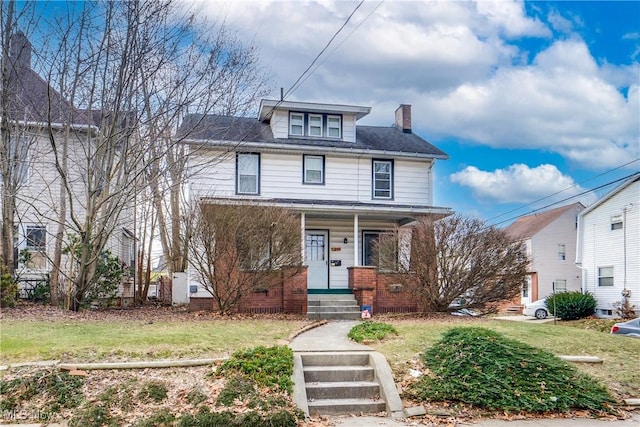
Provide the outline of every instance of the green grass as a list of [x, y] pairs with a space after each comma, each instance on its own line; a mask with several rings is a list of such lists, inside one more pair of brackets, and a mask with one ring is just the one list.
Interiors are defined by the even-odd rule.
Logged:
[[586, 355], [597, 356], [604, 360], [604, 364], [589, 364], [579, 363], [575, 365], [580, 371], [589, 374], [605, 383], [616, 396], [624, 398], [640, 396], [640, 371], [637, 367], [637, 356], [640, 352], [640, 339], [611, 335], [594, 327], [593, 322], [589, 323], [591, 329], [581, 329], [572, 322], [533, 324], [524, 322], [478, 319], [446, 319], [435, 319], [386, 320], [398, 330], [398, 336], [388, 338], [384, 341], [370, 344], [385, 355], [395, 369], [407, 369], [402, 365], [410, 360], [415, 359], [429, 347], [433, 346], [448, 329], [459, 326], [478, 326], [490, 329], [507, 337], [550, 352], [556, 355]]
[[236, 320], [186, 321], [155, 321], [151, 323], [127, 320], [93, 321], [52, 320], [48, 321], [3, 320], [0, 324], [0, 364], [56, 359], [67, 362], [78, 361], [87, 362], [126, 359], [131, 360], [197, 357], [211, 357], [227, 355], [234, 351], [254, 346], [275, 344], [279, 339], [285, 339], [307, 323], [303, 320], [246, 319]]

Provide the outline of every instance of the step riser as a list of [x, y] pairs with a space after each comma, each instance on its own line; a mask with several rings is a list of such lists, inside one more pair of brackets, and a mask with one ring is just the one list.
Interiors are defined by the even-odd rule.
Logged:
[[307, 318], [314, 320], [359, 320], [361, 317], [360, 313], [350, 313], [339, 312], [335, 313], [307, 313]]
[[366, 413], [377, 413], [385, 411], [385, 403], [373, 402], [365, 404], [334, 404], [334, 403], [326, 405], [314, 402], [309, 402], [309, 411], [310, 415], [342, 415]]
[[343, 312], [352, 312], [360, 314], [359, 307], [355, 306], [308, 306], [308, 313], [322, 313]]
[[338, 300], [318, 301], [308, 300], [307, 303], [309, 307], [332, 306], [353, 306], [358, 307], [356, 300]]
[[304, 354], [301, 356], [303, 367], [320, 366], [327, 367], [334, 366], [340, 367], [361, 366], [365, 366], [369, 365], [369, 357], [368, 353], [365, 352], [361, 353], [324, 353]]
[[308, 399], [334, 399], [364, 398], [375, 399], [379, 396], [380, 392], [379, 386], [376, 384], [363, 384], [354, 383], [351, 385], [331, 386], [313, 385], [308, 385], [306, 388]]
[[310, 301], [318, 301], [343, 300], [347, 300], [356, 301], [354, 294], [308, 294], [307, 299]]
[[355, 381], [373, 381], [375, 377], [375, 373], [372, 367], [367, 369], [353, 370], [349, 371], [345, 370], [340, 371], [336, 370], [329, 371], [325, 370], [305, 370], [304, 373], [305, 382], [309, 383], [314, 382], [332, 382]]

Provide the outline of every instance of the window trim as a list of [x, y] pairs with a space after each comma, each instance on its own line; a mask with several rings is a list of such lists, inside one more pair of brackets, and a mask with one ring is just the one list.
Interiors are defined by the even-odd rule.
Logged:
[[623, 229], [624, 226], [623, 221], [623, 215], [618, 214], [620, 215], [615, 215], [611, 216], [611, 231], [616, 230]]
[[[342, 137], [342, 116], [336, 115], [327, 115], [326, 122], [327, 123], [326, 128], [326, 137], [329, 138], [341, 139]], [[332, 127], [329, 125], [331, 119], [337, 119], [338, 121], [338, 126], [336, 127]], [[333, 129], [337, 129], [339, 135], [335, 136], [330, 135], [330, 130]]]
[[[302, 183], [306, 185], [325, 185], [325, 155], [314, 155], [304, 154], [302, 164]], [[321, 168], [320, 172], [321, 174], [321, 178], [319, 182], [307, 180], [307, 158], [319, 158], [321, 161]]]
[[[611, 287], [615, 286], [615, 273], [614, 266], [601, 266], [597, 267], [597, 286], [600, 287]], [[602, 270], [605, 269], [611, 269], [611, 275], [603, 275]], [[611, 283], [610, 284], [608, 283], [602, 284], [602, 279], [610, 279]]]
[[[236, 152], [236, 195], [260, 195], [260, 186], [261, 164], [261, 157], [260, 153], [252, 152]], [[255, 177], [256, 185], [256, 192], [244, 192], [240, 191], [240, 177], [239, 162], [240, 157], [245, 155], [250, 156], [255, 156], [257, 159], [257, 168]]]
[[[553, 281], [553, 289], [554, 293], [557, 292], [566, 292], [567, 290], [567, 280], [565, 279], [557, 279]], [[558, 289], [558, 286], [556, 286], [560, 283], [564, 283], [564, 285], [563, 289]]]
[[[371, 175], [372, 180], [371, 184], [372, 190], [372, 194], [371, 192], [372, 199], [387, 200], [394, 200], [394, 159], [372, 159], [372, 177]], [[376, 173], [375, 169], [376, 163], [388, 163], [390, 167], [389, 176], [389, 196], [377, 196], [376, 193], [377, 189], [376, 188]], [[384, 191], [381, 188], [380, 191]]]
[[557, 252], [558, 257], [558, 261], [566, 261], [566, 244], [560, 243], [562, 244], [558, 244], [558, 254]]
[[[323, 115], [321, 114], [307, 113], [307, 136], [314, 138], [320, 138], [324, 136], [324, 124]], [[312, 119], [319, 119], [319, 126], [312, 126]], [[313, 128], [319, 128], [319, 135], [313, 135], [311, 130]]]

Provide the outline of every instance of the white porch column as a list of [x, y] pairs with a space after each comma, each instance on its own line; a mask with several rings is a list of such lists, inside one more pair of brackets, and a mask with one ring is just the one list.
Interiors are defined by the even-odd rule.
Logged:
[[358, 253], [359, 243], [359, 235], [358, 231], [359, 227], [359, 218], [358, 214], [354, 214], [354, 233], [353, 237], [354, 251], [354, 261], [353, 265], [356, 266], [360, 266]]
[[301, 262], [304, 266], [305, 261], [306, 247], [306, 238], [305, 234], [306, 226], [306, 220], [305, 213], [301, 211]]

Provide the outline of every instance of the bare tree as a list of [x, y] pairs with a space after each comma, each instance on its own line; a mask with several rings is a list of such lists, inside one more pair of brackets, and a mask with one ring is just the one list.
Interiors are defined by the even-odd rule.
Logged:
[[192, 243], [190, 247], [190, 262], [197, 274], [200, 282], [213, 298], [217, 309], [223, 313], [228, 313], [238, 305], [243, 297], [256, 290], [267, 289], [297, 271], [291, 268], [301, 264], [300, 247], [300, 228], [299, 219], [290, 212], [281, 208], [258, 206], [220, 205], [199, 205], [194, 213]]
[[527, 271], [528, 261], [519, 243], [510, 239], [503, 230], [488, 226], [481, 220], [462, 216], [458, 214], [436, 221], [430, 218], [422, 218], [413, 225], [410, 248], [399, 243], [395, 233], [381, 236], [377, 244], [376, 253], [387, 258], [392, 253], [398, 256], [397, 269], [405, 275], [399, 276], [406, 288], [415, 294], [426, 312], [450, 311], [452, 302], [456, 302], [456, 308], [470, 308], [482, 313], [494, 311], [499, 303], [512, 299], [519, 293]]

